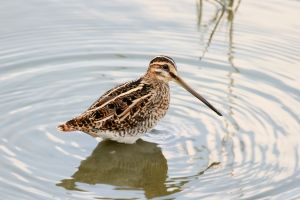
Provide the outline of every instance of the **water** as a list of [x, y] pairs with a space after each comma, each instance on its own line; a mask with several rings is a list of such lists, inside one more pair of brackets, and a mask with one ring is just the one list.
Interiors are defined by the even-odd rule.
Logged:
[[[167, 199], [300, 199], [300, 193], [300, 118], [300, 74], [299, 67], [300, 43], [299, 2], [291, 0], [285, 1], [249, 1], [228, 1], [224, 11], [216, 1], [165, 1], [55, 1], [51, 0], [21, 2], [14, 0], [3, 2], [0, 8], [0, 149], [0, 199], [144, 199], [148, 198]], [[104, 141], [99, 142], [83, 133], [61, 134], [55, 129], [58, 124], [82, 112], [104, 92], [119, 83], [137, 78], [144, 73], [151, 58], [164, 53], [174, 58], [181, 76], [225, 115], [222, 119], [175, 84], [171, 84], [171, 105], [167, 115], [158, 126], [135, 144], [127, 145]]]

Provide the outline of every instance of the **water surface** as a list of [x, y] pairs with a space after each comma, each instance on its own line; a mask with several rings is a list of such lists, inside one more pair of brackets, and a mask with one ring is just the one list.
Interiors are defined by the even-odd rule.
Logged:
[[[217, 1], [162, 2], [158, 1], [54, 1], [50, 0], [21, 2], [14, 0], [3, 2], [0, 8], [0, 161], [0, 195], [2, 199], [147, 199], [151, 198], [164, 199], [300, 199], [300, 138], [300, 74], [299, 67], [300, 43], [299, 2], [291, 0], [285, 1], [232, 1], [227, 1], [223, 8]], [[144, 73], [151, 58], [162, 53], [175, 58], [180, 75], [225, 115], [221, 118], [180, 87], [171, 82], [171, 105], [166, 117], [151, 131], [135, 144], [129, 145], [106, 141], [99, 142], [84, 133], [62, 134], [56, 130], [57, 124], [73, 117], [83, 111], [104, 92], [117, 84], [138, 78]]]

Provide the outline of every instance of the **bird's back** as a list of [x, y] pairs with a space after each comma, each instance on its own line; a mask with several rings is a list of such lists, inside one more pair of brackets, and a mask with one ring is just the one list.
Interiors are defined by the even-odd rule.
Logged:
[[165, 114], [168, 108], [169, 102], [169, 88], [168, 84], [157, 80], [148, 80], [145, 76], [135, 81], [125, 83], [114, 88], [108, 91], [95, 102], [85, 112], [71, 120], [59, 126], [60, 130], [65, 131], [74, 131], [76, 130], [85, 132], [95, 137], [106, 137], [110, 139], [115, 139], [111, 137], [133, 137], [146, 132], [154, 126]]

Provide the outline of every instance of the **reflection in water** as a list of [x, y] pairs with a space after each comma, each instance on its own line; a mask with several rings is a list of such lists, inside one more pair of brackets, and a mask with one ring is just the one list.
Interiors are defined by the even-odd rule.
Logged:
[[[235, 14], [240, 6], [241, 0], [236, 1], [234, 0], [216, 0], [212, 1], [216, 3], [220, 6], [216, 6], [216, 11], [209, 23], [202, 26], [207, 27], [213, 26], [204, 50], [200, 59], [203, 59], [212, 41], [218, 27], [223, 18], [225, 13], [227, 14], [228, 38], [228, 47], [227, 58], [229, 65], [233, 68], [228, 70], [227, 78], [228, 77], [227, 95], [228, 111], [227, 116], [230, 118], [225, 118], [225, 125], [226, 135], [222, 140], [224, 152], [229, 152], [225, 155], [227, 162], [227, 166], [232, 166], [234, 161], [234, 153], [232, 143], [232, 139], [235, 135], [239, 128], [238, 124], [234, 118], [234, 114], [233, 110], [234, 100], [237, 97], [233, 93], [235, 85], [234, 74], [239, 73], [239, 69], [235, 66], [234, 61], [233, 32], [234, 20]], [[198, 25], [199, 31], [201, 28], [202, 20], [203, 0], [199, 0], [197, 4]]]
[[217, 0], [212, 1], [216, 3], [221, 6], [216, 6], [216, 11], [212, 18], [207, 24], [203, 24], [202, 21], [203, 5], [203, 0], [199, 0], [199, 2], [197, 2], [197, 14], [198, 18], [197, 23], [199, 31], [202, 27], [205, 27], [210, 28], [210, 26], [212, 26], [212, 30], [209, 36], [208, 40], [200, 58], [201, 59], [203, 59], [210, 45], [218, 27], [219, 27], [221, 21], [225, 13], [227, 13], [227, 17], [229, 28], [229, 45], [228, 60], [231, 65], [235, 70], [238, 73], [238, 69], [234, 66], [233, 61], [233, 53], [232, 49], [233, 39], [233, 23], [235, 14], [240, 6], [241, 0], [238, 0], [235, 4], [235, 0], [225, 0], [221, 1]]
[[[213, 28], [209, 36], [208, 42], [207, 42], [203, 52], [202, 51], [202, 56], [201, 54], [200, 59], [204, 58], [205, 55], [212, 41], [214, 35], [218, 27], [225, 12], [226, 8], [224, 4], [221, 2], [217, 1], [215, 1], [221, 5], [221, 9], [219, 8], [217, 8], [214, 17], [206, 24], [202, 26], [209, 27], [213, 24], [214, 24]], [[202, 21], [203, 0], [199, 0], [199, 3], [197, 4], [198, 18], [198, 28], [199, 30], [202, 23], [201, 21]]]
[[71, 179], [64, 179], [57, 185], [69, 190], [82, 190], [76, 187], [76, 182], [91, 184], [107, 184], [116, 186], [128, 190], [128, 188], [139, 189], [143, 189], [147, 198], [165, 195], [176, 192], [168, 192], [165, 183], [167, 176], [168, 167], [167, 166], [167, 162], [160, 148], [154, 143], [147, 142], [139, 139], [136, 143], [131, 145], [118, 143], [111, 141], [103, 141], [99, 143], [92, 153], [86, 160], [82, 161], [78, 169], [78, 171], [73, 174]]
[[93, 185], [98, 184], [105, 184], [117, 186], [116, 190], [136, 190], [143, 189], [147, 198], [151, 198], [176, 193], [181, 191], [183, 186], [192, 180], [197, 179], [208, 170], [221, 164], [218, 162], [213, 162], [203, 170], [199, 171], [196, 175], [181, 177], [167, 177], [168, 169], [167, 161], [162, 153], [161, 148], [157, 146], [157, 144], [144, 141], [140, 139], [134, 144], [125, 144], [107, 140], [99, 143], [92, 153], [87, 159], [82, 161], [76, 172], [72, 176], [72, 178], [62, 180], [56, 185], [63, 187], [68, 190], [84, 191], [84, 189], [79, 188], [75, 183], [84, 183]]
[[[227, 118], [225, 121], [226, 136], [222, 140], [224, 152], [228, 152], [226, 154], [227, 163], [231, 168], [233, 173], [233, 166], [235, 158], [234, 148], [233, 143], [233, 138], [239, 130], [239, 126], [234, 117], [233, 105], [235, 104], [236, 95], [233, 93], [235, 85], [234, 74], [239, 72], [238, 68], [234, 64], [233, 40], [234, 20], [235, 14], [240, 6], [241, 0], [238, 1], [235, 7], [235, 0], [229, 0], [227, 3], [227, 6], [224, 2], [222, 11], [227, 13], [228, 35], [228, 50], [227, 54], [228, 58], [227, 57], [228, 62], [233, 70], [229, 70], [227, 75], [228, 79], [227, 94], [228, 112], [228, 116], [230, 116], [230, 122]], [[240, 141], [241, 145], [243, 143]]]
[[234, 20], [235, 14], [240, 6], [241, 0], [238, 1], [235, 7], [234, 6], [234, 0], [230, 0], [227, 7], [231, 9], [226, 9], [227, 13], [227, 18], [229, 29], [229, 37], [228, 54], [228, 61], [232, 67], [235, 71], [235, 72], [239, 72], [238, 68], [235, 65], [233, 61], [234, 57], [233, 52], [233, 32]]

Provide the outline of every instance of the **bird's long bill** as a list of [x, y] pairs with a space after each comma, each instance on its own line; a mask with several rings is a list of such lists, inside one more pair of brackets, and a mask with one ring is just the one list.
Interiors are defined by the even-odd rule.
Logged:
[[190, 87], [178, 76], [172, 73], [171, 74], [172, 78], [181, 86], [193, 95], [200, 100], [206, 105], [220, 116], [222, 116], [222, 114], [213, 106], [203, 97]]

